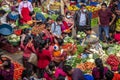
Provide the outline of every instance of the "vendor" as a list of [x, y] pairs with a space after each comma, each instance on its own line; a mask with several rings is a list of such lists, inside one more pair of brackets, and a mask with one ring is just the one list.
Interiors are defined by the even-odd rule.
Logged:
[[31, 2], [30, 2], [27, 0], [22, 0], [24, 1], [20, 2], [18, 10], [19, 10], [19, 12], [21, 19], [21, 23], [24, 23], [22, 24], [29, 22], [27, 21], [31, 21], [32, 17], [31, 19], [30, 13], [34, 10], [33, 9]]
[[85, 30], [85, 32], [87, 35], [85, 39], [83, 40], [83, 44], [84, 43], [90, 46], [91, 47], [87, 50], [86, 50], [89, 54], [89, 52], [92, 53], [98, 53], [96, 54], [100, 55], [105, 53], [102, 48], [102, 47], [99, 42], [99, 38], [95, 32], [90, 28], [92, 27], [87, 27]]

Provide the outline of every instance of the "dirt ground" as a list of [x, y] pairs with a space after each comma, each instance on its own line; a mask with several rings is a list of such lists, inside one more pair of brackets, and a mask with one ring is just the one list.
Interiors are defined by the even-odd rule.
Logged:
[[[22, 63], [22, 56], [23, 52], [22, 51], [18, 51], [15, 53], [11, 53], [1, 50], [0, 54], [4, 54], [10, 57], [14, 60], [20, 62], [18, 63]], [[98, 35], [98, 27], [94, 27], [93, 29]]]

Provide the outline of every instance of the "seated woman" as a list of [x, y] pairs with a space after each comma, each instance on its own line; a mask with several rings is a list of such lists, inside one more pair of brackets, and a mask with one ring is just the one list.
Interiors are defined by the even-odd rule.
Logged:
[[[1, 62], [0, 67], [0, 75], [3, 79], [1, 80], [13, 80], [14, 74], [14, 65], [12, 64], [10, 59], [9, 58], [2, 55], [0, 58]], [[0, 79], [1, 79], [1, 78], [0, 77]]]
[[108, 68], [103, 66], [103, 63], [101, 59], [99, 58], [95, 59], [95, 61], [96, 67], [92, 70], [92, 74], [95, 80], [104, 80], [105, 78], [105, 74], [107, 73], [108, 69]]

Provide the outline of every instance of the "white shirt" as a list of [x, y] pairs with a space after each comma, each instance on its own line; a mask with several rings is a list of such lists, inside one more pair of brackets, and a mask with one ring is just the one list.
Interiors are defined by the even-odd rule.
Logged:
[[80, 21], [79, 25], [81, 26], [85, 26], [86, 24], [86, 14], [81, 12]]
[[25, 4], [22, 0], [22, 2], [20, 2], [18, 9], [20, 15], [23, 7], [28, 7], [28, 8], [32, 13], [33, 9], [31, 2], [27, 1]]
[[0, 16], [0, 20], [1, 24], [7, 24], [7, 21], [6, 21], [8, 13], [7, 13], [1, 17]]

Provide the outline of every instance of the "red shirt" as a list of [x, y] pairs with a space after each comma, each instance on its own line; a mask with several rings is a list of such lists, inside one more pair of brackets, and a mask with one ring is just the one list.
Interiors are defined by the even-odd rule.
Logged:
[[48, 66], [51, 60], [51, 55], [49, 50], [43, 49], [42, 51], [37, 53], [38, 57], [38, 64], [37, 64], [39, 68], [44, 69]]
[[98, 14], [100, 19], [100, 22], [102, 26], [108, 26], [110, 21], [111, 15], [112, 17], [112, 12], [111, 11], [107, 9], [106, 11], [99, 10]]

